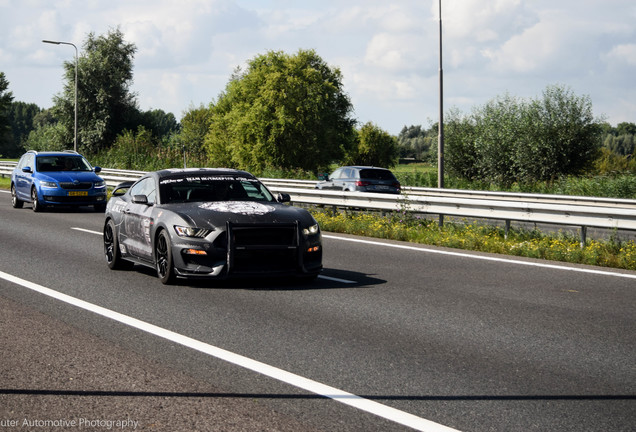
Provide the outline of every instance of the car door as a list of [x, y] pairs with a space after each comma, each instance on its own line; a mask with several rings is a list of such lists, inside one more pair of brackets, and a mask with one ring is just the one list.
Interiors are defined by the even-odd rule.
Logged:
[[337, 190], [355, 190], [355, 186], [352, 187], [352, 183], [354, 174], [354, 170], [351, 168], [344, 168], [339, 179], [338, 180], [335, 185]]
[[18, 164], [15, 177], [15, 187], [18, 198], [25, 201], [31, 201], [31, 187], [33, 183], [33, 176], [35, 168], [35, 158], [33, 154], [28, 153], [22, 157]]
[[155, 181], [152, 177], [148, 177], [141, 180], [131, 187], [129, 193], [129, 198], [123, 210], [122, 222], [124, 229], [120, 240], [127, 250], [129, 254], [139, 259], [146, 261], [152, 261], [152, 246], [151, 231], [154, 221], [152, 216], [156, 197], [156, 188]]
[[328, 176], [327, 180], [322, 183], [322, 189], [332, 190], [336, 189], [335, 184], [337, 178], [339, 178], [342, 170], [340, 167], [339, 169], [337, 169], [332, 173]]

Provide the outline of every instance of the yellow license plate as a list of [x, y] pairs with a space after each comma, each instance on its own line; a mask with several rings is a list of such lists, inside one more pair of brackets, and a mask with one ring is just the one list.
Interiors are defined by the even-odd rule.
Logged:
[[88, 192], [86, 191], [69, 191], [68, 194], [68, 196], [88, 196]]

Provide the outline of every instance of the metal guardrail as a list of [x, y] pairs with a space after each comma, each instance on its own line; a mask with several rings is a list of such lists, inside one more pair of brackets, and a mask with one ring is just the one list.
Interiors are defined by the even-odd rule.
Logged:
[[[440, 215], [440, 223], [444, 215], [451, 216], [493, 219], [505, 221], [507, 230], [511, 221], [576, 226], [581, 227], [581, 243], [585, 244], [587, 227], [628, 230], [636, 230], [636, 200], [533, 194], [522, 194], [498, 192], [471, 191], [405, 187], [401, 195], [320, 190], [314, 188], [316, 181], [279, 179], [260, 179], [274, 192], [286, 193], [291, 196], [292, 202], [324, 206], [389, 211], [409, 211], [419, 213]], [[102, 169], [100, 176], [111, 186], [141, 177], [145, 172], [141, 171]], [[0, 175], [9, 175], [15, 164], [3, 162], [0, 166]]]

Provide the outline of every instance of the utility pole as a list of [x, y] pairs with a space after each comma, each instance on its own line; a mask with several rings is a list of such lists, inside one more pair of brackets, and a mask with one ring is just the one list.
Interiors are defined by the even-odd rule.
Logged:
[[439, 112], [438, 135], [438, 188], [444, 188], [444, 132], [443, 109], [443, 78], [442, 55], [442, 27], [441, 4], [441, 0], [439, 0]]
[[[439, 111], [438, 134], [438, 188], [444, 188], [444, 132], [443, 109], [443, 78], [442, 55], [442, 25], [441, 4], [441, 0], [439, 0]], [[444, 214], [439, 214], [439, 226], [442, 227], [444, 223]]]

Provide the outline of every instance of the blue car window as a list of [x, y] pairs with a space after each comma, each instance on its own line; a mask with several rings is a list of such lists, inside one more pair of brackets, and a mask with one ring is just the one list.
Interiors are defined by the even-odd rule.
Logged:
[[41, 172], [74, 171], [90, 171], [93, 169], [83, 157], [78, 156], [54, 155], [52, 156], [39, 156], [36, 161], [37, 171]]
[[23, 168], [26, 167], [32, 168], [31, 169], [33, 172], [34, 170], [34, 157], [32, 154], [28, 154], [24, 165]]
[[23, 155], [20, 159], [17, 166], [17, 169], [20, 170], [24, 167], [27, 166], [28, 155]]

